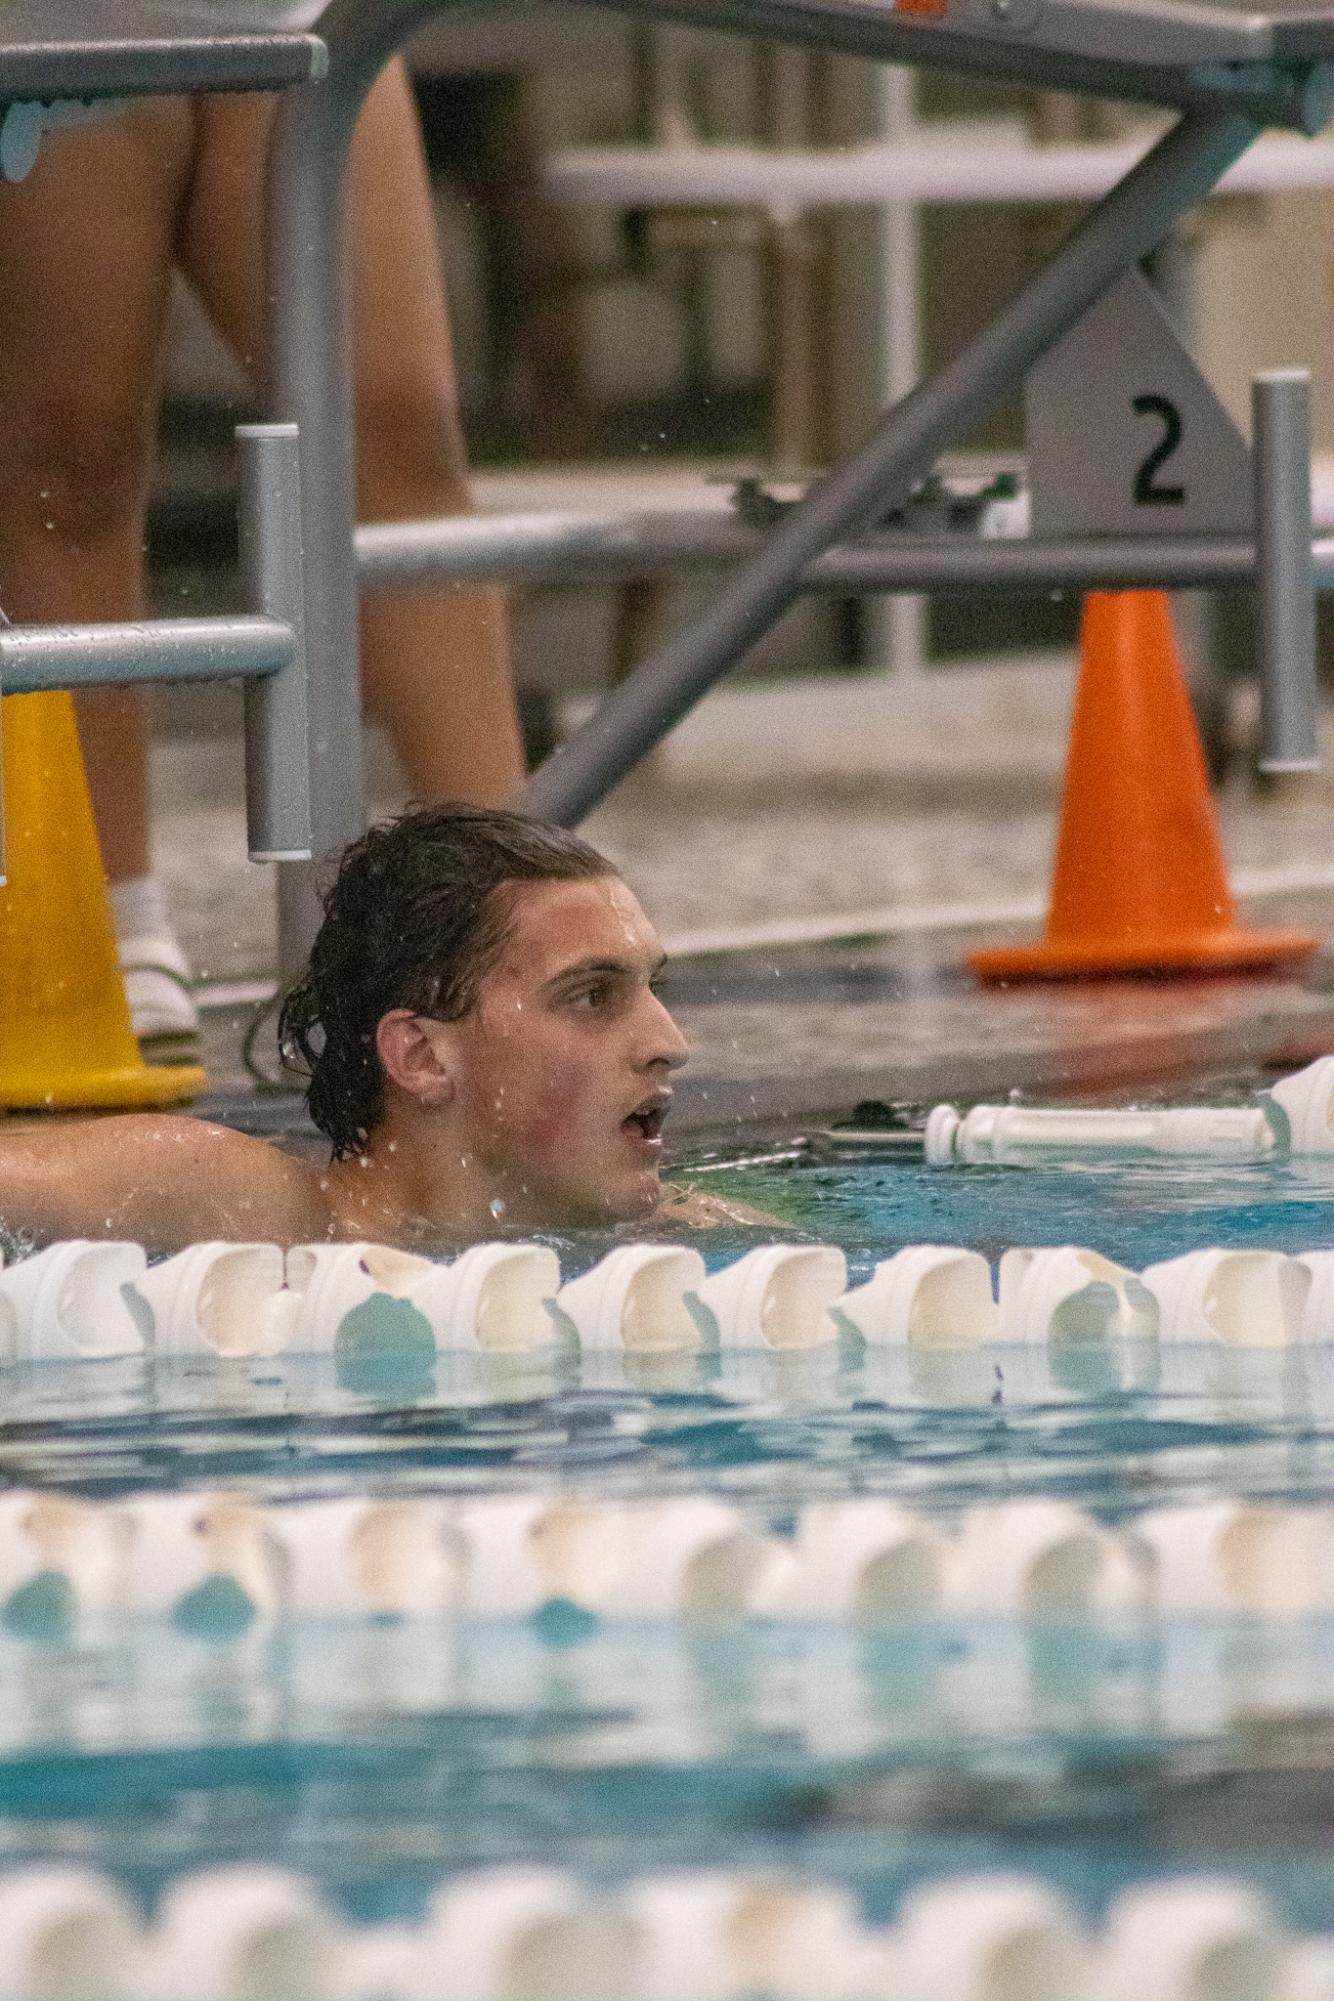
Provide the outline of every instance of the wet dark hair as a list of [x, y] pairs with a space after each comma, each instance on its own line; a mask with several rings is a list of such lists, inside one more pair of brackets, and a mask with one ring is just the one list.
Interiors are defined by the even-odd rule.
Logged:
[[365, 834], [346, 849], [323, 901], [325, 915], [304, 977], [283, 1000], [278, 1033], [284, 1061], [308, 1074], [307, 1100], [312, 1120], [331, 1142], [334, 1159], [362, 1152], [382, 1112], [385, 1082], [376, 1047], [376, 1027], [385, 1013], [400, 1006], [445, 1022], [466, 1017], [512, 931], [512, 907], [502, 891], [514, 884], [603, 878], [618, 873], [609, 861], [572, 832], [509, 812], [451, 806], [411, 810]]

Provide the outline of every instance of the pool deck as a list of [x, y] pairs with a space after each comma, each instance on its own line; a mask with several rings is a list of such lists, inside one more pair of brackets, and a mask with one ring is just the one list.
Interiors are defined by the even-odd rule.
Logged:
[[[1052, 663], [935, 674], [908, 687], [866, 679], [743, 688], [717, 695], [649, 769], [630, 781], [584, 830], [623, 866], [674, 954], [671, 997], [696, 1053], [679, 1081], [674, 1133], [724, 1138], [750, 1127], [821, 1121], [868, 1097], [917, 1101], [1007, 1093], [1080, 1095], [1185, 1087], [1206, 1075], [1292, 1068], [1334, 1046], [1334, 952], [1277, 974], [979, 989], [962, 964], [970, 947], [1030, 935], [1040, 928], [1059, 794], [1070, 671]], [[272, 976], [272, 905], [265, 872], [245, 862], [236, 747], [227, 740], [163, 744], [156, 767], [159, 855], [188, 945], [207, 986], [206, 1055], [218, 1094], [208, 1108], [257, 1130], [300, 1131], [299, 1107], [290, 1096], [259, 1096], [239, 1059], [250, 1006], [227, 996]], [[1262, 794], [1240, 777], [1230, 784], [1219, 812], [1245, 921], [1334, 937], [1334, 780], [1316, 779]], [[377, 804], [392, 805], [392, 776], [378, 772]], [[267, 1067], [272, 1037], [258, 1043]]]

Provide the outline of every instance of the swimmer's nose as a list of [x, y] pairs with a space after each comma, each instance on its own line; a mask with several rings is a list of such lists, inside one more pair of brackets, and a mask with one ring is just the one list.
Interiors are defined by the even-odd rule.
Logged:
[[678, 1068], [688, 1060], [689, 1048], [685, 1038], [667, 1007], [657, 995], [650, 992], [648, 998], [650, 1005], [650, 1052], [645, 1059], [647, 1063], [663, 1063], [670, 1069]]

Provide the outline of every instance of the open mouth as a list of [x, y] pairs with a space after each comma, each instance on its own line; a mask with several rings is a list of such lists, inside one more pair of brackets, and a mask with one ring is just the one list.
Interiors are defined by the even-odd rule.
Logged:
[[660, 1139], [667, 1112], [667, 1106], [665, 1100], [654, 1098], [638, 1107], [622, 1121], [622, 1129], [632, 1136], [652, 1143]]

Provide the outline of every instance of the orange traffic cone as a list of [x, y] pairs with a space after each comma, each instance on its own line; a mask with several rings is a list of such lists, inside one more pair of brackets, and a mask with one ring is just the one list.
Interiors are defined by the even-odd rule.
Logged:
[[132, 1030], [107, 904], [100, 855], [75, 724], [72, 699], [62, 692], [8, 697], [1, 711], [8, 879], [0, 891], [0, 1105], [15, 1108], [90, 1108], [155, 1106], [188, 1099], [204, 1089], [205, 1075], [198, 1067], [156, 1067], [143, 1064]]
[[1310, 953], [1319, 941], [1298, 933], [1253, 933], [1237, 925], [1214, 820], [1204, 760], [1176, 646], [1168, 600], [1162, 592], [1093, 593], [1085, 603], [1081, 667], [1067, 765], [1051, 905], [1044, 938], [1027, 946], [972, 953], [967, 963], [985, 981], [1221, 970], [1264, 966]]

